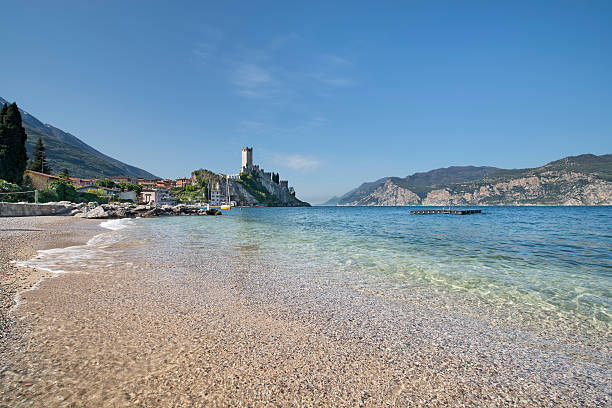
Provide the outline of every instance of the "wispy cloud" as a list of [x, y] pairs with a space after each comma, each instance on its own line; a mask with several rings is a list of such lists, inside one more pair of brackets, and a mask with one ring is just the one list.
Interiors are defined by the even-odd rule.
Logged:
[[[323, 96], [327, 97], [336, 89], [354, 86], [355, 82], [351, 75], [354, 63], [345, 57], [330, 53], [310, 53], [306, 50], [300, 51], [308, 45], [301, 43], [299, 35], [292, 33], [276, 36], [260, 47], [245, 47], [232, 44], [221, 31], [212, 27], [206, 27], [203, 32], [201, 41], [194, 47], [193, 53], [198, 61], [226, 79], [234, 92], [246, 98], [259, 100], [273, 106], [298, 106], [310, 95]], [[300, 64], [295, 64], [294, 55], [299, 55]]]
[[216, 56], [215, 54], [217, 49], [217, 45], [212, 42], [201, 42], [193, 49], [193, 53], [199, 60], [202, 63], [208, 64], [214, 60]]
[[297, 171], [310, 170], [314, 169], [320, 166], [321, 162], [317, 159], [312, 157], [306, 156], [299, 154], [275, 154], [274, 157], [275, 161], [280, 165], [285, 166]]
[[231, 76], [230, 80], [238, 89], [239, 93], [249, 97], [262, 97], [269, 93], [269, 85], [273, 84], [273, 79], [270, 73], [261, 67], [253, 64], [240, 64], [234, 71]]
[[324, 75], [314, 75], [315, 79], [327, 85], [335, 87], [349, 87], [353, 85], [353, 80], [349, 78], [343, 77], [328, 77]]
[[329, 54], [324, 54], [318, 57], [319, 63], [318, 68], [311, 76], [318, 82], [331, 87], [350, 87], [354, 85], [354, 81], [350, 76], [350, 72], [354, 65], [352, 61], [337, 55]]
[[353, 66], [353, 62], [345, 58], [341, 57], [337, 55], [329, 54], [325, 54], [320, 57], [324, 60], [326, 64], [334, 66], [343, 66], [348, 67]]

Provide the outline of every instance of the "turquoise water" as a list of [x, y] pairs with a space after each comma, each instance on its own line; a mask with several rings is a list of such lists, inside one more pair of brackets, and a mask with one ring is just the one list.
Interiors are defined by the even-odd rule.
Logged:
[[558, 320], [565, 326], [597, 328], [609, 333], [612, 314], [612, 207], [486, 207], [481, 214], [461, 216], [453, 215], [411, 216], [409, 207], [313, 207], [309, 208], [255, 208], [233, 209], [218, 217], [169, 217], [135, 222], [124, 232], [172, 252], [174, 256], [194, 257], [213, 248], [224, 256], [238, 255], [245, 260], [265, 259], [286, 274], [310, 272], [318, 277], [326, 277], [330, 283], [384, 296], [399, 298], [429, 290], [469, 302], [524, 313], [532, 319], [548, 319], [554, 326]]

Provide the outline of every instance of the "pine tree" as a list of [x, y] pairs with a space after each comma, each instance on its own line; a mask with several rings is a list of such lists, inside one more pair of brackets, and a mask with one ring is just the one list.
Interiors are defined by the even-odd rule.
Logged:
[[34, 155], [34, 160], [29, 164], [28, 168], [31, 170], [47, 174], [50, 174], [52, 170], [48, 163], [46, 156], [45, 151], [46, 150], [41, 137], [39, 137], [38, 141]]
[[15, 184], [21, 184], [28, 159], [25, 144], [27, 137], [25, 130], [22, 125], [22, 118], [15, 102], [7, 107], [6, 104], [0, 111], [0, 178]]

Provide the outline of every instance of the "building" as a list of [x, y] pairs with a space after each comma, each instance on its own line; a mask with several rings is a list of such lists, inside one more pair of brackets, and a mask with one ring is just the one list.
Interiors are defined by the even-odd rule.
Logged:
[[97, 179], [95, 178], [75, 178], [71, 177], [72, 178], [69, 178], [70, 182], [76, 187], [78, 188], [79, 187], [96, 186], [96, 183]]
[[137, 178], [129, 177], [112, 177], [109, 179], [116, 183], [123, 183], [134, 184], [138, 184], [138, 180]]
[[167, 192], [167, 191], [175, 186], [175, 182], [172, 180], [165, 179], [167, 180], [156, 180], [155, 188], [163, 190]]
[[42, 190], [47, 189], [51, 182], [60, 180], [59, 177], [30, 170], [25, 170], [24, 177], [29, 176], [35, 189]]
[[212, 205], [221, 205], [222, 202], [224, 198], [221, 194], [220, 191], [216, 190], [217, 191], [211, 191], [210, 194], [210, 202], [208, 202]]
[[137, 200], [137, 195], [135, 191], [123, 191], [119, 193], [119, 198], [122, 200], [129, 200], [133, 202], [136, 202]]
[[246, 147], [242, 147], [242, 164], [241, 171], [247, 171], [253, 169], [253, 148]]
[[138, 179], [138, 185], [140, 185], [144, 188], [142, 189], [151, 189], [155, 188], [157, 184], [156, 181], [142, 179]]
[[191, 185], [192, 183], [191, 178], [178, 178], [180, 179], [176, 179], [175, 183], [176, 187], [183, 188], [186, 186]]
[[143, 189], [140, 195], [140, 202], [146, 204], [160, 203], [162, 199], [162, 194], [160, 190]]

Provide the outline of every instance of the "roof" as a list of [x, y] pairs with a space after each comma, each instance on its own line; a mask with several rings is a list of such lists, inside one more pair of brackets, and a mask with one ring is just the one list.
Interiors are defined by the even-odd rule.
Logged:
[[60, 179], [60, 177], [55, 176], [39, 172], [31, 170], [25, 170], [24, 174], [25, 173], [31, 173], [39, 176], [48, 177], [46, 178]]

